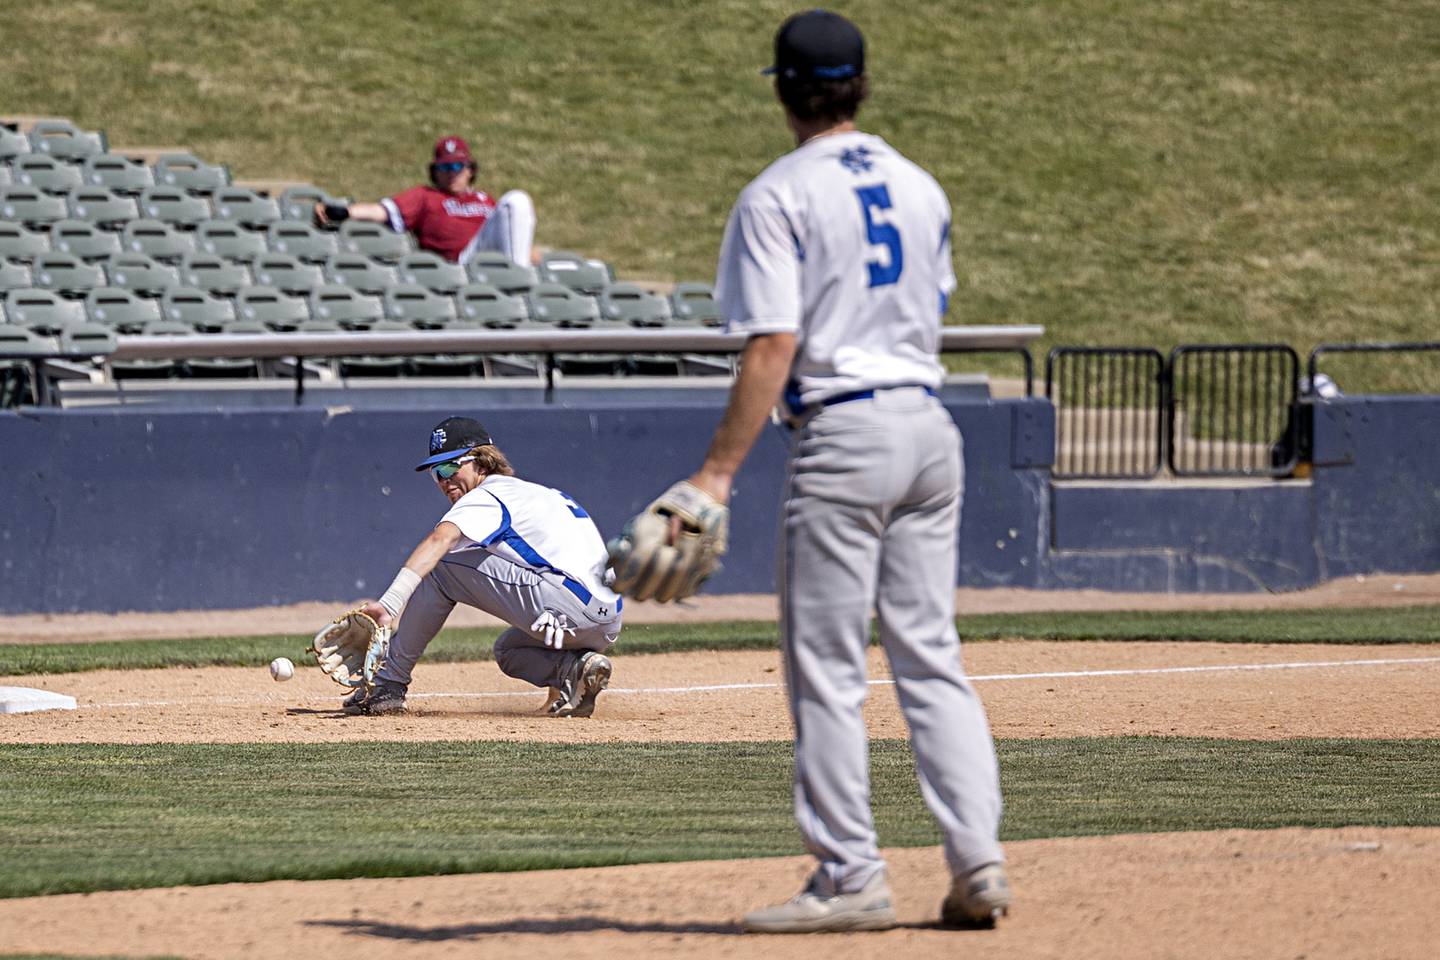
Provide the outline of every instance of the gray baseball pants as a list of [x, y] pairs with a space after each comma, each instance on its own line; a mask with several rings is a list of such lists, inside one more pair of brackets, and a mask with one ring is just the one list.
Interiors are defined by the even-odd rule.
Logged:
[[[423, 579], [406, 606], [391, 640], [388, 658], [377, 676], [381, 679], [409, 685], [414, 666], [458, 602], [482, 609], [511, 625], [494, 643], [495, 660], [503, 673], [539, 687], [558, 686], [585, 650], [607, 651], [621, 631], [621, 615], [612, 606], [593, 600], [588, 604], [549, 577], [480, 549], [449, 554]], [[566, 637], [561, 650], [546, 647], [540, 634], [531, 632], [530, 626], [546, 609], [565, 615], [578, 632]]]
[[1004, 859], [997, 836], [1002, 804], [993, 741], [983, 707], [963, 669], [954, 618], [962, 476], [961, 435], [947, 411], [922, 389], [903, 387], [825, 408], [796, 432], [784, 508], [780, 558], [782, 643], [796, 742], [794, 798], [797, 821], [808, 848], [820, 861], [817, 884], [824, 894], [858, 892], [883, 868], [870, 806], [867, 734], [861, 711], [868, 691], [866, 664], [871, 608], [878, 613], [881, 641], [894, 675], [899, 703], [909, 727], [922, 796], [943, 829], [946, 861], [955, 876]]

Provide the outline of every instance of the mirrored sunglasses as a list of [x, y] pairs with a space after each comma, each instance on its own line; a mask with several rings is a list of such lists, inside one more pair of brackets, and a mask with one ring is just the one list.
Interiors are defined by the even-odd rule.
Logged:
[[436, 478], [440, 480], [447, 480], [453, 477], [462, 469], [464, 464], [472, 462], [477, 458], [473, 456], [465, 456], [455, 460], [435, 465], [432, 469]]
[[438, 163], [434, 164], [434, 168], [438, 171], [450, 173], [455, 173], [465, 169], [467, 165], [462, 162], [447, 162], [443, 163]]

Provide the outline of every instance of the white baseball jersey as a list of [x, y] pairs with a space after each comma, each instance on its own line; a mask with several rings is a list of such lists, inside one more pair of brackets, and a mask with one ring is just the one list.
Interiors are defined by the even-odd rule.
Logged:
[[[512, 562], [542, 572], [555, 573], [602, 601], [613, 602], [617, 596], [603, 581], [609, 561], [606, 546], [592, 519], [573, 499], [559, 491], [515, 477], [492, 475], [453, 504], [440, 522], [450, 521], [460, 529], [462, 538], [451, 552], [481, 548]], [[585, 603], [590, 599], [571, 588]]]
[[729, 217], [719, 259], [716, 294], [728, 331], [752, 334], [794, 332], [799, 340], [791, 390], [805, 406], [848, 392], [900, 385], [940, 386], [944, 371], [938, 360], [940, 317], [955, 286], [950, 247], [950, 203], [937, 181], [878, 137], [856, 131], [815, 138], [773, 163], [744, 189]]

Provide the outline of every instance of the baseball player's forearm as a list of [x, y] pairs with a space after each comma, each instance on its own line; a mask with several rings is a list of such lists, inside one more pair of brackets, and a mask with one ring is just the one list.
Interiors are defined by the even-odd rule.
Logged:
[[786, 332], [752, 336], [741, 355], [741, 370], [731, 392], [727, 408], [702, 466], [689, 480], [722, 502], [728, 501], [733, 478], [749, 452], [774, 407], [789, 376], [797, 347], [795, 335]]
[[385, 613], [384, 624], [398, 617], [414, 591], [423, 579], [454, 546], [461, 538], [461, 530], [454, 524], [444, 520], [416, 547], [390, 586], [375, 604], [367, 604], [361, 609], [373, 616], [377, 615], [370, 607], [377, 606]]

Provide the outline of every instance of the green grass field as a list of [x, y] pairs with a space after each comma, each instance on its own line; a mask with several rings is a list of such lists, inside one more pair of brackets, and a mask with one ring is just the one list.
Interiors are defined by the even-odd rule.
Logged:
[[[0, 896], [238, 881], [420, 875], [800, 854], [789, 803], [790, 743], [576, 745], [442, 742], [280, 745], [0, 746], [0, 852], [26, 863], [26, 870], [0, 873]], [[1167, 738], [1003, 741], [999, 746], [1007, 809], [1001, 839], [1228, 828], [1440, 825], [1440, 741], [1300, 740], [1270, 742]], [[937, 843], [940, 835], [921, 802], [907, 745], [900, 741], [872, 742], [873, 798], [882, 844], [903, 847]], [[338, 823], [349, 824], [355, 843], [340, 842]]]
[[[1437, 0], [1285, 3], [1257, 0], [895, 4], [855, 0], [842, 8], [867, 30], [874, 96], [861, 121], [936, 173], [956, 206], [954, 238], [962, 289], [952, 302], [952, 322], [1034, 322], [1047, 326], [1046, 344], [1238, 342], [1429, 338], [1440, 299], [1434, 280], [1440, 254], [1440, 4]], [[294, 177], [367, 200], [396, 190], [421, 177], [430, 142], [444, 131], [468, 135], [481, 157], [484, 185], [527, 188], [538, 200], [541, 243], [609, 258], [625, 277], [711, 278], [724, 217], [740, 186], [791, 145], [763, 77], [774, 29], [795, 3], [651, 0], [618, 9], [541, 0], [500, 0], [470, 7], [424, 0], [407, 5], [219, 0], [94, 1], [20, 5], [6, 12], [5, 111], [63, 115], [108, 131], [115, 145], [183, 144], [249, 178]], [[1403, 383], [1435, 360], [1370, 367], [1381, 381]]]
[[[1351, 644], [1434, 643], [1440, 640], [1440, 620], [1429, 607], [1311, 611], [1102, 612], [975, 615], [957, 618], [958, 631], [965, 642], [1013, 639], [1066, 640], [1213, 641], [1247, 643], [1328, 643]], [[299, 660], [308, 638], [280, 635], [243, 637], [0, 645], [0, 676], [110, 669], [212, 666], [262, 666], [279, 655]], [[779, 643], [774, 622], [753, 621], [676, 625], [638, 625], [626, 627], [618, 651], [621, 655], [712, 650], [772, 649]], [[426, 651], [427, 663], [489, 661], [497, 630], [456, 628], [443, 631]]]

